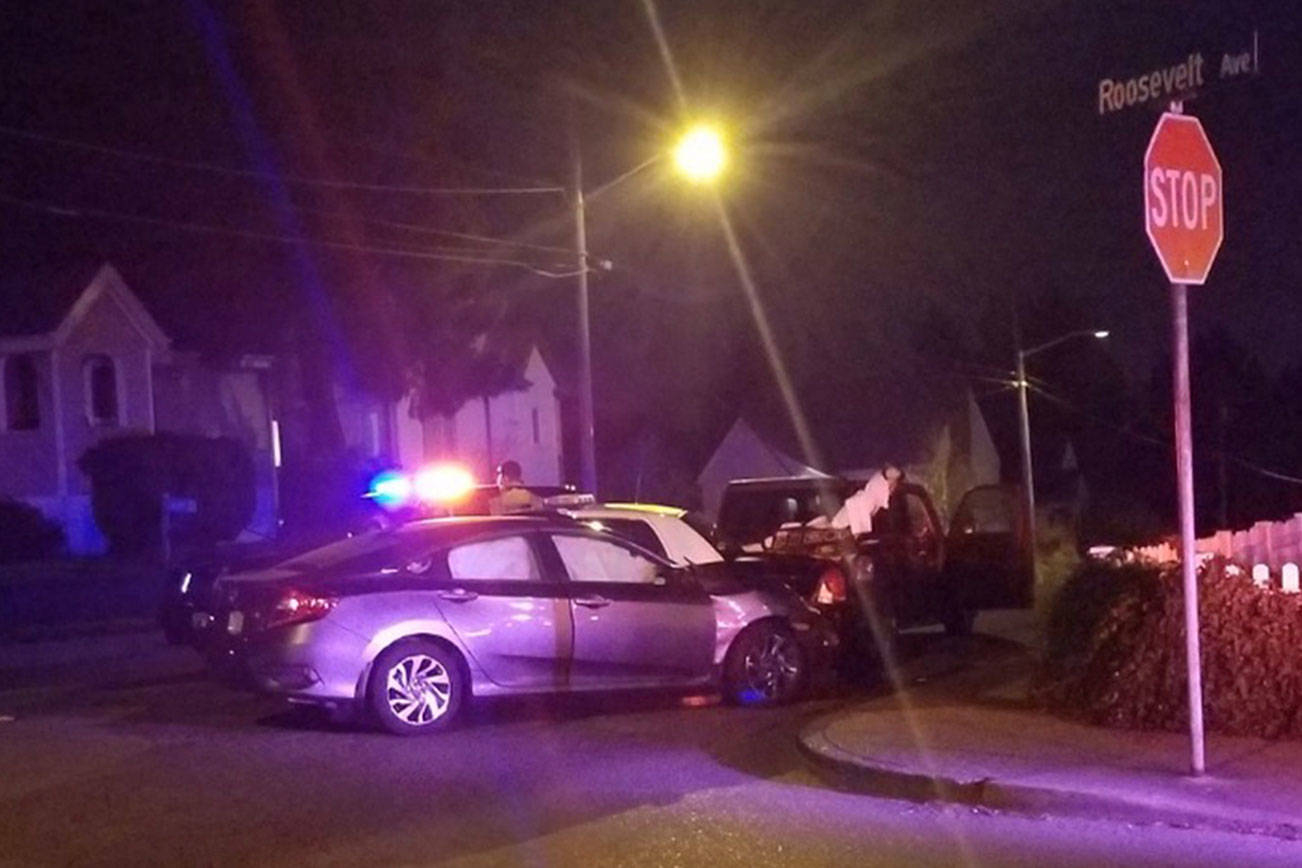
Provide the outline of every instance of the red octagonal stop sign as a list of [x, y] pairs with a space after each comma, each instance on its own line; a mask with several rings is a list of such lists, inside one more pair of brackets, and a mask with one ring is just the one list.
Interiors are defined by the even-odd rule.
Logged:
[[1146, 231], [1171, 283], [1203, 285], [1223, 239], [1222, 170], [1200, 122], [1193, 116], [1164, 113], [1160, 119], [1150, 141], [1144, 160], [1144, 190]]

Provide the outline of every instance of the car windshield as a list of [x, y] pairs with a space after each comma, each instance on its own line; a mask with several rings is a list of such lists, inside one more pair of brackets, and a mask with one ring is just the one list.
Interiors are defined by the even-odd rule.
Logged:
[[397, 563], [429, 546], [429, 537], [413, 524], [396, 530], [374, 531], [345, 538], [297, 556], [280, 564], [278, 568], [300, 572], [316, 572], [326, 570], [342, 572], [359, 572], [377, 570]]

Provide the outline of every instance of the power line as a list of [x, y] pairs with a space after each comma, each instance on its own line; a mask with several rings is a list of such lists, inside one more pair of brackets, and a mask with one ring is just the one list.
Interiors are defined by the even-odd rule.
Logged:
[[299, 212], [338, 220], [356, 220], [362, 223], [430, 235], [455, 238], [487, 244], [516, 247], [526, 249], [565, 254], [572, 256], [576, 253], [575, 249], [560, 246], [539, 244], [457, 231], [437, 229], [419, 224], [350, 215], [339, 212], [308, 208], [295, 205], [294, 209]]
[[[1032, 386], [1036, 393], [1065, 408], [1097, 424], [1110, 429], [1123, 436], [1160, 447], [1167, 451], [1172, 451], [1172, 443], [1160, 438], [1120, 427], [1087, 411], [1064, 398], [1053, 394], [1038, 386]], [[1294, 476], [1260, 466], [1242, 457], [1220, 450], [1208, 450], [1215, 457], [1222, 457], [1243, 468], [1267, 478], [1296, 485], [1302, 485], [1302, 477]]]
[[[313, 208], [294, 204], [293, 209], [299, 212], [342, 221], [347, 220], [355, 220], [362, 223], [424, 234], [456, 238], [481, 243], [515, 247], [540, 251], [573, 255], [574, 251], [570, 248], [551, 245], [543, 245], [509, 239], [450, 230], [442, 230], [420, 224], [387, 220]], [[80, 147], [100, 149], [99, 146], [76, 145]], [[0, 133], [13, 132], [0, 126]], [[145, 159], [168, 159], [164, 158], [143, 157]]]
[[286, 236], [220, 226], [80, 207], [74, 208], [50, 203], [21, 199], [0, 192], [0, 200], [24, 208], [60, 217], [73, 218], [89, 217], [108, 220], [157, 226], [188, 232], [213, 234], [289, 244], [304, 244], [332, 249], [423, 260], [516, 267], [544, 277], [557, 279], [577, 276], [580, 270], [560, 271], [543, 268], [525, 261], [483, 256], [476, 251], [467, 251], [465, 255], [413, 249], [377, 247], [334, 241]]
[[406, 185], [386, 185], [335, 179], [322, 179], [236, 168], [217, 164], [168, 157], [35, 133], [27, 130], [0, 125], [1, 135], [161, 165], [249, 179], [272, 180], [295, 185], [372, 192], [391, 192], [415, 195], [460, 195], [475, 196], [552, 194], [565, 192], [565, 188], [558, 186], [527, 186], [496, 188], [484, 187], [458, 187], [442, 188]]

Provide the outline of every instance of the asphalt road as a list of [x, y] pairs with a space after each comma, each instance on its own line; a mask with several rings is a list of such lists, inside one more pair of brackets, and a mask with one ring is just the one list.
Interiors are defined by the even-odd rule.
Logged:
[[[459, 730], [430, 738], [406, 739], [345, 727], [207, 682], [188, 657], [148, 635], [130, 641], [92, 667], [38, 648], [0, 658], [0, 863], [7, 865], [684, 865], [1197, 865], [1302, 864], [1302, 845], [1276, 839], [1164, 827], [1012, 815], [875, 798], [837, 791], [809, 771], [796, 748], [795, 733], [810, 716], [867, 697], [880, 688], [839, 688], [795, 707], [765, 712], [722, 706], [709, 697], [631, 695], [499, 701], [475, 706]], [[963, 648], [924, 638], [909, 661], [909, 676], [943, 680], [979, 662], [989, 643]]]

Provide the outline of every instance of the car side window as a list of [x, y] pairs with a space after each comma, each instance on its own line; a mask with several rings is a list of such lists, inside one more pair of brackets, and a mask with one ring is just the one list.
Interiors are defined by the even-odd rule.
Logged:
[[955, 516], [954, 525], [961, 534], [1000, 534], [1013, 532], [1013, 509], [1006, 494], [998, 489], [990, 488], [973, 490], [963, 499]]
[[600, 524], [614, 533], [625, 538], [654, 553], [662, 556], [666, 555], [663, 545], [652, 528], [647, 522], [637, 519], [627, 519], [605, 518], [600, 520]]
[[554, 535], [552, 541], [571, 579], [578, 581], [620, 582], [640, 584], [651, 584], [656, 580], [657, 563], [631, 550], [607, 541], [582, 536]]
[[447, 555], [448, 570], [452, 579], [457, 581], [490, 580], [536, 580], [540, 578], [540, 573], [531, 548], [525, 538], [518, 536], [511, 536], [464, 544], [450, 549]]

